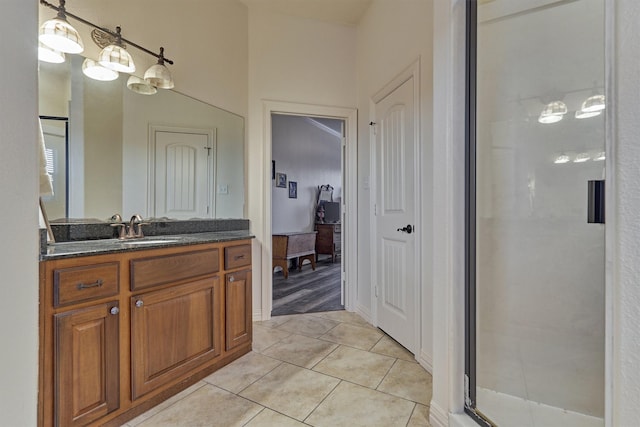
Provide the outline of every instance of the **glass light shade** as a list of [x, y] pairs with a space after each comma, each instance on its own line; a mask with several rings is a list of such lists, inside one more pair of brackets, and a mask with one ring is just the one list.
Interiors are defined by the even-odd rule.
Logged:
[[131, 73], [135, 71], [135, 65], [131, 56], [123, 47], [113, 44], [111, 44], [103, 49], [100, 53], [98, 60], [99, 64], [106, 68], [108, 68], [115, 71], [127, 73]]
[[132, 91], [139, 94], [146, 95], [152, 95], [157, 93], [157, 88], [150, 84], [145, 80], [131, 74], [127, 82], [127, 87]]
[[118, 72], [104, 67], [99, 64], [95, 61], [87, 57], [83, 62], [82, 66], [82, 70], [85, 75], [93, 79], [101, 81], [112, 81], [118, 78], [119, 74]]
[[57, 17], [44, 22], [40, 28], [39, 41], [45, 45], [51, 48], [62, 52], [75, 54], [80, 53], [84, 50], [84, 46], [79, 34], [66, 20]]
[[174, 88], [174, 82], [170, 72], [166, 66], [162, 64], [158, 63], [158, 64], [153, 65], [146, 71], [144, 75], [144, 79], [152, 85], [158, 88], [166, 89], [170, 89]]
[[51, 63], [63, 63], [65, 60], [65, 54], [62, 52], [51, 48], [47, 46], [40, 43], [38, 50], [38, 59], [41, 61]]
[[604, 95], [593, 95], [584, 101], [581, 106], [581, 111], [586, 113], [595, 112], [599, 112], [605, 109], [606, 105], [605, 104], [605, 99]]
[[582, 110], [578, 110], [575, 114], [575, 118], [580, 119], [584, 119], [594, 117], [600, 115], [602, 111], [595, 111], [589, 112]]
[[591, 159], [590, 155], [587, 153], [579, 153], [573, 161], [575, 163], [580, 163], [585, 162]]
[[604, 161], [606, 157], [605, 152], [603, 151], [601, 152], [599, 152], [593, 156], [593, 161]]
[[538, 118], [538, 122], [545, 124], [555, 123], [561, 121], [563, 117], [567, 112], [567, 107], [565, 103], [561, 101], [555, 101], [546, 105]]
[[567, 163], [571, 160], [570, 159], [568, 155], [559, 155], [554, 161], [554, 163], [559, 164]]

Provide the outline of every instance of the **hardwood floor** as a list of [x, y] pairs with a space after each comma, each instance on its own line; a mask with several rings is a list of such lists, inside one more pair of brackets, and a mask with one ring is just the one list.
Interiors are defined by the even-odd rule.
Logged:
[[344, 306], [340, 303], [341, 298], [340, 275], [341, 262], [332, 263], [330, 258], [320, 258], [314, 272], [309, 264], [304, 264], [301, 271], [297, 269], [290, 269], [288, 279], [284, 279], [282, 272], [278, 272], [273, 275], [273, 303], [272, 316], [328, 311], [343, 310]]

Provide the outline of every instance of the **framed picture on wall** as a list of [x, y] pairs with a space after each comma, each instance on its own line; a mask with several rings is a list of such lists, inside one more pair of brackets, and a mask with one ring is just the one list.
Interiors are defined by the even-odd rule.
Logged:
[[289, 181], [289, 198], [297, 198], [297, 182], [291, 181]]
[[276, 173], [276, 185], [277, 187], [286, 188], [287, 178], [286, 174], [282, 173]]

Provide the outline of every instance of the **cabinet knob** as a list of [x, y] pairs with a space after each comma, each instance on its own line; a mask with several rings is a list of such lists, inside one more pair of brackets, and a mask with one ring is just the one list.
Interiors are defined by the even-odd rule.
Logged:
[[144, 304], [145, 303], [141, 300], [137, 300], [135, 303], [135, 306], [139, 308], [143, 306]]
[[235, 280], [234, 276], [230, 276], [229, 278], [229, 282], [234, 282]]
[[112, 307], [110, 310], [110, 314], [113, 315], [115, 315], [119, 313], [119, 308], [117, 307]]

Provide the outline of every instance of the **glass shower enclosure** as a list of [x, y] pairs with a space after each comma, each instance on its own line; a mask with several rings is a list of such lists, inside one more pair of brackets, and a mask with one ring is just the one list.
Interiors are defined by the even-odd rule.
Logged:
[[605, 258], [603, 183], [605, 178], [604, 71], [604, 0], [470, 0], [468, 22], [469, 66], [467, 267], [467, 411], [484, 425], [534, 427], [604, 426]]

